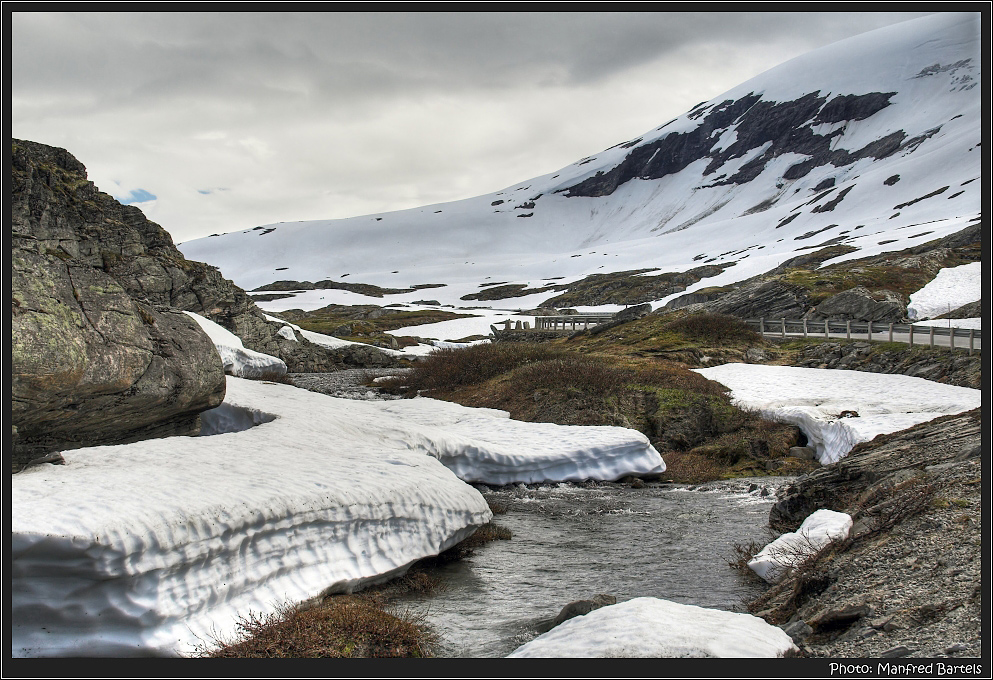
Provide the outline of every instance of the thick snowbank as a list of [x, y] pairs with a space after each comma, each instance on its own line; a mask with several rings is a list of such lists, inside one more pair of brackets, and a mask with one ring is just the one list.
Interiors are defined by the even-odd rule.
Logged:
[[[734, 400], [739, 406], [756, 409], [767, 418], [796, 425], [803, 431], [822, 464], [833, 463], [843, 457], [858, 443], [870, 440], [877, 435], [898, 431], [943, 415], [959, 413], [979, 407], [982, 403], [980, 390], [954, 386], [908, 376], [854, 371], [731, 363], [695, 371], [731, 389]], [[840, 417], [843, 411], [854, 411], [857, 417]]]
[[851, 515], [826, 509], [820, 509], [808, 516], [796, 532], [785, 533], [767, 545], [747, 563], [749, 567], [769, 583], [777, 583], [795, 567], [831, 542], [846, 539], [853, 525]]
[[287, 370], [286, 365], [281, 359], [245, 348], [241, 339], [223, 327], [208, 319], [192, 312], [186, 311], [201, 327], [214, 343], [223, 363], [225, 373], [238, 377], [255, 378], [284, 375]]
[[779, 628], [749, 614], [710, 609], [649, 597], [641, 597], [595, 610], [587, 614], [570, 619], [511, 653], [509, 658], [570, 658], [615, 657], [645, 658], [704, 657], [739, 658], [754, 657], [778, 657], [795, 648], [789, 636]]
[[492, 516], [480, 493], [457, 477], [491, 484], [591, 479], [612, 480], [628, 474], [658, 474], [666, 469], [660, 457], [640, 432], [613, 427], [572, 427], [511, 421], [504, 411], [471, 408], [425, 398], [375, 403], [338, 399], [284, 385], [228, 378], [225, 403], [203, 416], [205, 436], [171, 438], [64, 452], [66, 466], [37, 466], [12, 477], [12, 653], [16, 656], [174, 654], [214, 634], [231, 635], [238, 615], [315, 597], [328, 588], [343, 590], [401, 572], [414, 561], [452, 546]]
[[628, 475], [653, 476], [666, 471], [665, 463], [644, 435], [632, 429], [606, 426], [565, 426], [547, 423], [529, 423], [509, 419], [507, 412], [490, 409], [467, 408], [453, 403], [423, 398], [369, 403], [380, 413], [382, 433], [388, 432], [396, 423], [415, 424], [424, 429], [397, 434], [412, 447], [422, 447], [452, 470], [463, 480], [493, 485], [593, 480], [612, 481]]
[[[909, 303], [907, 309], [908, 318], [912, 320], [921, 319], [928, 319], [954, 310], [961, 306], [981, 299], [982, 287], [982, 262], [975, 262], [955, 267], [941, 269], [932, 281], [919, 290], [909, 296]], [[956, 319], [951, 325], [956, 325]]]
[[11, 478], [12, 652], [13, 656], [176, 654], [216, 633], [231, 635], [237, 616], [315, 597], [328, 588], [343, 590], [405, 570], [412, 562], [450, 547], [492, 517], [481, 495], [420, 448], [406, 445], [397, 426], [385, 434], [378, 431], [369, 408], [364, 421], [340, 408], [351, 403], [287, 386], [229, 378], [225, 409], [250, 421], [272, 420], [239, 432], [197, 437], [178, 437], [64, 452], [65, 466], [39, 465]]

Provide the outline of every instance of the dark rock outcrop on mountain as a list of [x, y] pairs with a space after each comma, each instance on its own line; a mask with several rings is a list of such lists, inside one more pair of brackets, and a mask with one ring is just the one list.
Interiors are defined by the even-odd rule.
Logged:
[[[661, 314], [685, 307], [690, 312], [702, 311], [728, 314], [744, 318], [799, 318], [889, 322], [904, 322], [910, 294], [932, 280], [942, 268], [956, 266], [982, 260], [982, 219], [951, 235], [902, 250], [821, 266], [824, 262], [857, 250], [845, 244], [831, 244], [796, 256], [763, 274], [730, 286], [706, 288], [674, 298], [661, 308]], [[959, 318], [981, 315], [981, 303], [963, 306]]]
[[690, 285], [706, 278], [718, 275], [729, 265], [704, 265], [682, 272], [670, 272], [654, 275], [644, 275], [653, 269], [630, 270], [605, 274], [592, 274], [576, 282], [559, 288], [567, 288], [567, 292], [542, 302], [541, 307], [590, 306], [609, 304], [638, 305], [684, 290]]
[[[150, 437], [198, 433], [200, 411], [217, 406], [224, 399], [225, 381], [220, 359], [212, 342], [192, 319], [173, 308], [132, 294], [102, 267], [102, 253], [93, 247], [96, 234], [104, 228], [112, 232], [122, 230], [122, 220], [137, 221], [140, 211], [120, 205], [118, 213], [81, 223], [69, 197], [76, 193], [95, 192], [81, 164], [64, 150], [26, 142], [14, 142], [12, 161], [12, 292], [11, 397], [13, 446], [12, 463], [16, 467], [37, 456], [62, 449], [98, 444], [122, 443]], [[134, 243], [121, 243], [122, 250], [136, 247]]]
[[185, 259], [175, 246], [168, 232], [146, 218], [138, 208], [124, 205], [98, 190], [86, 178], [85, 167], [64, 150], [32, 142], [14, 140], [15, 174], [18, 178], [13, 198], [14, 230], [37, 239], [39, 251], [52, 251], [60, 256], [102, 271], [116, 281], [130, 297], [150, 305], [162, 305], [198, 313], [223, 326], [242, 339], [247, 348], [282, 358], [291, 372], [330, 371], [342, 367], [340, 360], [324, 348], [302, 339], [298, 342], [286, 341], [275, 334], [282, 325], [269, 322], [246, 293], [227, 279], [213, 266]]
[[906, 306], [898, 297], [894, 295], [885, 300], [876, 300], [869, 290], [862, 286], [858, 286], [837, 294], [820, 303], [808, 317], [815, 320], [830, 319], [861, 321], [899, 322], [906, 317]]
[[[809, 157], [787, 168], [782, 177], [788, 180], [801, 178], [816, 167], [829, 164], [839, 168], [866, 157], [881, 159], [893, 154], [905, 146], [906, 133], [899, 129], [856, 150], [832, 148], [832, 140], [843, 132], [840, 128], [823, 135], [814, 132], [813, 127], [823, 124], [867, 119], [887, 106], [895, 92], [839, 95], [829, 99], [815, 91], [792, 101], [778, 102], [762, 100], [760, 95], [751, 93], [737, 100], [727, 100], [709, 109], [702, 108], [695, 117], [703, 116], [699, 126], [687, 132], [673, 132], [651, 143], [634, 148], [623, 161], [610, 170], [590, 177], [567, 189], [567, 196], [604, 196], [631, 179], [657, 179], [680, 172], [693, 162], [702, 159], [710, 160], [703, 174], [710, 175], [727, 162], [766, 144], [766, 150], [743, 165], [732, 176], [715, 180], [710, 186], [746, 183], [760, 174], [768, 162], [788, 152]], [[733, 125], [737, 135], [734, 142], [724, 148], [719, 148], [723, 132]], [[820, 210], [834, 209], [825, 205]]]
[[742, 318], [802, 318], [810, 308], [809, 293], [804, 288], [779, 281], [754, 281], [745, 284], [715, 300], [702, 305], [709, 312], [733, 315]]

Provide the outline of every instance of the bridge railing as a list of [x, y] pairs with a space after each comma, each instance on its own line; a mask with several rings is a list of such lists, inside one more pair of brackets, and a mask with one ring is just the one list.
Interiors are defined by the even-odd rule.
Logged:
[[862, 322], [842, 320], [775, 319], [758, 318], [760, 319], [746, 319], [745, 323], [759, 331], [762, 336], [775, 335], [782, 337], [789, 335], [836, 337], [843, 335], [849, 340], [854, 335], [866, 335], [868, 340], [894, 342], [894, 334], [907, 335], [909, 344], [926, 344], [934, 348], [936, 337], [949, 337], [949, 349], [956, 348], [956, 338], [968, 339], [969, 354], [975, 351], [975, 341], [982, 339], [981, 330], [939, 326], [874, 322]]
[[573, 315], [535, 316], [535, 330], [572, 330], [585, 329], [603, 323], [610, 322], [613, 318], [613, 314], [577, 314]]

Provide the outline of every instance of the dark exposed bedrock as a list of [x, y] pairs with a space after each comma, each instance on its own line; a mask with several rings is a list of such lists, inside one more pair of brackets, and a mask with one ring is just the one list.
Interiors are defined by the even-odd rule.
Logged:
[[[567, 196], [604, 196], [631, 179], [657, 179], [679, 172], [695, 161], [709, 159], [704, 175], [712, 174], [728, 162], [768, 143], [766, 150], [743, 165], [731, 176], [717, 180], [711, 186], [746, 183], [762, 172], [768, 162], [782, 154], [792, 152], [810, 157], [790, 167], [784, 174], [785, 179], [796, 179], [804, 176], [815, 167], [829, 163], [835, 166], [844, 166], [864, 157], [885, 158], [900, 149], [907, 135], [902, 130], [893, 132], [857, 150], [831, 149], [831, 139], [844, 133], [842, 127], [825, 134], [814, 133], [813, 126], [867, 119], [887, 106], [895, 92], [839, 95], [829, 99], [817, 91], [788, 102], [763, 101], [760, 95], [751, 93], [737, 100], [727, 100], [709, 109], [696, 128], [687, 132], [674, 132], [651, 143], [634, 148], [622, 162], [608, 171], [598, 173], [567, 189]], [[724, 132], [733, 125], [736, 132], [736, 141], [722, 149], [714, 149]]]

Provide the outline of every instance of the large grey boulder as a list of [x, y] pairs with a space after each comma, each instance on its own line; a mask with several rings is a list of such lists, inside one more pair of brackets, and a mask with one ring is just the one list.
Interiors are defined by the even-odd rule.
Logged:
[[906, 315], [906, 305], [892, 294], [886, 296], [884, 300], [876, 300], [872, 293], [866, 288], [862, 286], [857, 286], [835, 295], [821, 302], [809, 317], [815, 319], [836, 319], [858, 321], [900, 322]]
[[539, 633], [544, 633], [559, 625], [565, 621], [578, 616], [583, 616], [596, 609], [617, 603], [616, 597], [608, 594], [598, 594], [589, 599], [579, 600], [571, 602], [564, 606], [557, 616], [551, 619], [546, 619], [541, 621], [536, 624], [536, 628]]
[[98, 269], [31, 248], [38, 242], [15, 237], [12, 255], [11, 411], [14, 442], [12, 464], [16, 467], [35, 457], [53, 451], [98, 444], [123, 443], [151, 437], [198, 433], [198, 413], [222, 403], [226, 382], [220, 360], [212, 342], [190, 317], [168, 307], [149, 305], [132, 299], [115, 280]]
[[747, 283], [715, 300], [703, 304], [708, 312], [728, 314], [741, 318], [799, 318], [805, 315], [810, 307], [808, 293], [804, 288], [778, 281], [756, 282]]

